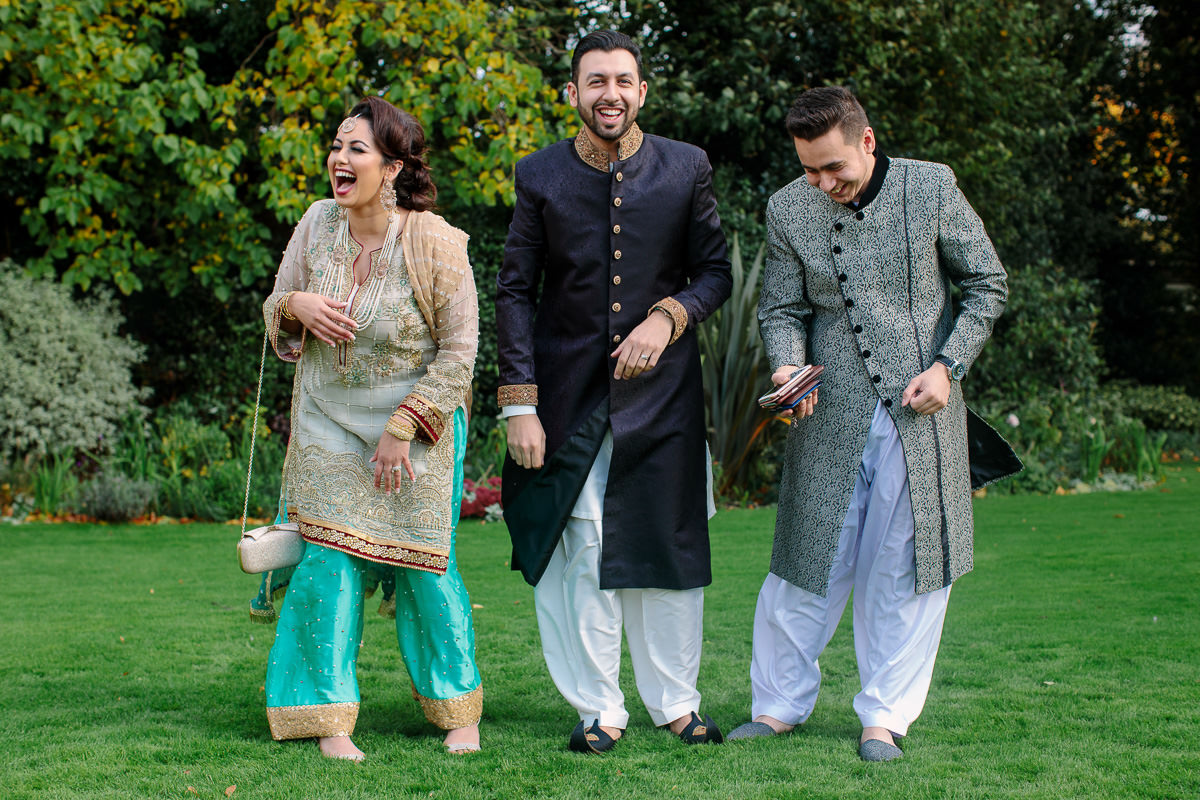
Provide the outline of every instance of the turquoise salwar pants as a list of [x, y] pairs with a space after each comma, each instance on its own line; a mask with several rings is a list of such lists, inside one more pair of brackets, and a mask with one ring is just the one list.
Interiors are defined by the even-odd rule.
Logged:
[[[383, 569], [395, 574], [395, 622], [400, 651], [412, 683], [412, 692], [430, 722], [446, 730], [477, 724], [482, 712], [482, 686], [474, 655], [474, 637], [470, 600], [458, 569], [453, 539], [447, 571], [443, 576], [401, 567], [386, 566], [309, 542], [282, 601], [275, 641], [270, 652], [265, 684], [268, 718], [273, 739], [288, 739], [348, 735], [354, 731], [360, 700], [356, 672], [364, 620], [364, 602]], [[457, 525], [461, 503], [466, 432], [465, 417], [461, 408], [454, 415], [456, 458], [452, 512], [453, 525]]]

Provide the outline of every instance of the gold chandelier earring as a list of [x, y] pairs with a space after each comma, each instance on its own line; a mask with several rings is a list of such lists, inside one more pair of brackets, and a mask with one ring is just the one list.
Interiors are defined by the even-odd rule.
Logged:
[[397, 206], [397, 198], [394, 184], [394, 180], [390, 180], [385, 177], [379, 191], [379, 199], [390, 220], [395, 214]]

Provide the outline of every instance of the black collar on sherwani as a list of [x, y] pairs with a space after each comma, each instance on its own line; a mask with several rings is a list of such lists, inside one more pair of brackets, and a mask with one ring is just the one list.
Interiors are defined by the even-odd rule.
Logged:
[[847, 203], [843, 205], [855, 210], [861, 210], [871, 203], [879, 193], [887, 173], [890, 161], [882, 151], [877, 149], [875, 153], [875, 163], [871, 177], [860, 201]]

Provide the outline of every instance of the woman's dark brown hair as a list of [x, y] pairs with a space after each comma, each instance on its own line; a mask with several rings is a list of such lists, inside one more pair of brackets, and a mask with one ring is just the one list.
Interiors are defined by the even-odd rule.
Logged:
[[349, 116], [358, 116], [367, 121], [377, 146], [388, 163], [398, 162], [403, 165], [394, 182], [398, 206], [415, 211], [426, 211], [434, 208], [437, 192], [425, 159], [427, 152], [423, 128], [416, 118], [379, 97], [369, 96], [359, 101], [349, 112]]

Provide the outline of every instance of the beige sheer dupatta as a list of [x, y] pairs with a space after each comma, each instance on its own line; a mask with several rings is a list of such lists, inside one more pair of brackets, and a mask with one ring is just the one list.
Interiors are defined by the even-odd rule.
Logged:
[[431, 212], [411, 212], [402, 237], [402, 253], [416, 303], [430, 330], [437, 347], [437, 355], [406, 399], [405, 406], [425, 406], [431, 412], [425, 422], [441, 431], [457, 407], [464, 403], [471, 386], [478, 342], [478, 303], [475, 285], [467, 251], [468, 235]]

